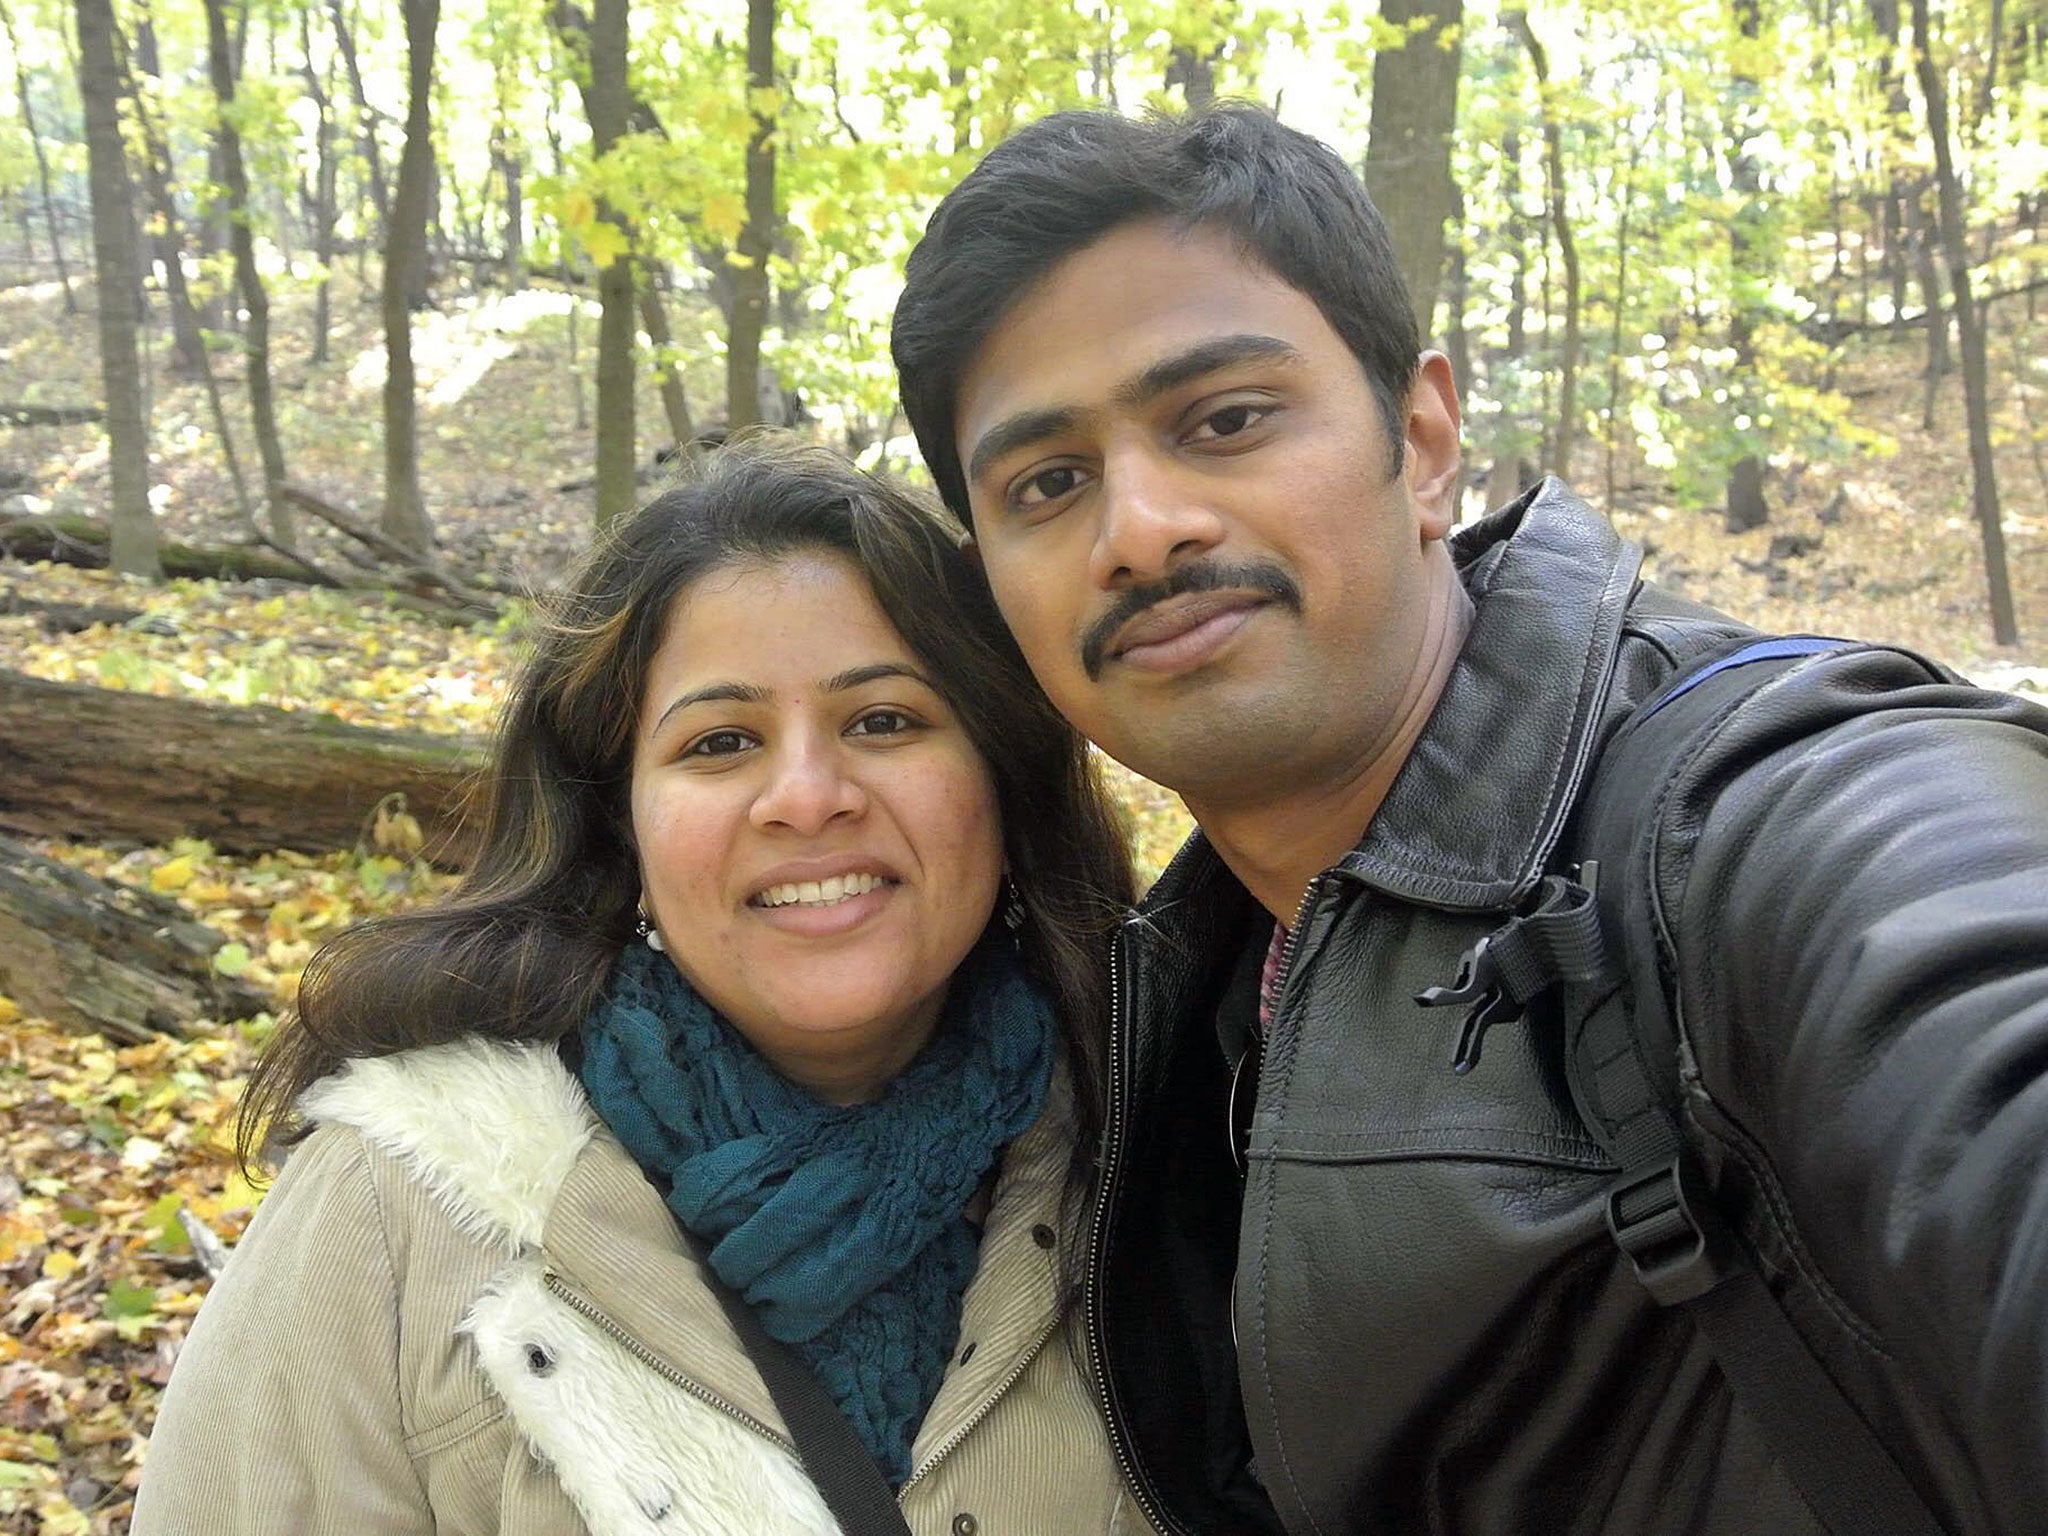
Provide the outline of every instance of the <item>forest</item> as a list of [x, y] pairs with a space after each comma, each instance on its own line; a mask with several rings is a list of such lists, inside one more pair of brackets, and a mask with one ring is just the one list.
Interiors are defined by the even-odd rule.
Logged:
[[[886, 338], [904, 259], [941, 195], [1014, 128], [1063, 107], [1146, 113], [1249, 98], [1338, 148], [1387, 214], [1422, 329], [1451, 360], [1464, 401], [1468, 517], [1558, 474], [1644, 545], [1655, 580], [1767, 627], [1903, 640], [1996, 686], [2048, 695], [2048, 11], [2039, 0], [1601, 0], [1584, 5], [1344, 0], [1293, 8], [1203, 0], [705, 0], [0, 0], [0, 521], [0, 1533], [125, 1532], [156, 1402], [192, 1314], [262, 1194], [233, 1162], [235, 1095], [320, 942], [352, 921], [445, 893], [468, 857], [463, 791], [537, 608], [595, 534], [731, 433], [783, 428], [914, 480], [925, 474], [898, 406]], [[1140, 865], [1156, 873], [1188, 825], [1172, 795], [1118, 772]]]

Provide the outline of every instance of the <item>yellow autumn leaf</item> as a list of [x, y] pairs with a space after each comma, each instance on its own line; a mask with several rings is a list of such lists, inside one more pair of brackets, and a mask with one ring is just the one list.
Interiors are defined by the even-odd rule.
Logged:
[[772, 119], [777, 115], [781, 102], [781, 94], [776, 87], [757, 87], [749, 90], [747, 97], [748, 109], [759, 118]]
[[615, 225], [607, 222], [597, 221], [577, 231], [594, 264], [601, 269], [606, 269], [628, 250], [627, 236]]
[[23, 1016], [23, 1011], [17, 1003], [5, 995], [0, 995], [0, 1028], [17, 1023]]
[[67, 1249], [57, 1248], [46, 1253], [42, 1266], [42, 1274], [46, 1277], [60, 1281], [70, 1278], [80, 1267], [80, 1261], [76, 1254]]
[[190, 856], [178, 856], [156, 867], [151, 873], [149, 881], [150, 889], [159, 894], [170, 894], [180, 891], [193, 881], [197, 873], [195, 862]]
[[736, 240], [744, 227], [746, 219], [744, 203], [740, 197], [730, 192], [720, 192], [706, 199], [701, 215], [702, 221], [707, 231], [719, 240], [728, 244]]
[[569, 192], [563, 201], [563, 220], [581, 233], [596, 220], [596, 206], [594, 198], [586, 191], [578, 189]]

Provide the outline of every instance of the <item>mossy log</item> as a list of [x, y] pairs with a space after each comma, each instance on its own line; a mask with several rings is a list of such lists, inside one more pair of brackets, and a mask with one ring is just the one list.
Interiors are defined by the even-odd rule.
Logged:
[[315, 712], [289, 712], [264, 706], [235, 707], [47, 681], [0, 669], [0, 832], [157, 845], [184, 836], [204, 838], [223, 851], [243, 854], [281, 847], [316, 853], [355, 846], [383, 797], [401, 791], [425, 835], [424, 856], [445, 867], [463, 867], [471, 855], [475, 830], [462, 817], [468, 784], [486, 749], [478, 738], [360, 728]]

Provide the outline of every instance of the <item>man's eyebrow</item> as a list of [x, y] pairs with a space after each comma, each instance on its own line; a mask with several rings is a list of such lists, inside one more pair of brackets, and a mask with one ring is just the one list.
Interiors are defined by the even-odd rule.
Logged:
[[849, 691], [870, 682], [895, 677], [909, 679], [938, 694], [938, 689], [925, 675], [907, 664], [891, 662], [877, 662], [845, 670], [824, 680], [822, 688], [825, 693], [839, 693]]
[[1078, 419], [1077, 413], [1067, 408], [1050, 408], [1023, 412], [1008, 418], [993, 427], [978, 440], [968, 461], [966, 479], [971, 484], [977, 482], [992, 462], [1022, 446], [1072, 430]]
[[765, 703], [771, 699], [770, 691], [757, 685], [726, 681], [708, 684], [680, 695], [667, 706], [648, 732], [650, 736], [660, 731], [673, 715], [694, 705], [707, 702], [730, 702]]
[[1118, 386], [1112, 396], [1119, 405], [1139, 406], [1165, 393], [1219, 369], [1246, 362], [1263, 361], [1299, 362], [1302, 356], [1296, 348], [1280, 338], [1256, 333], [1243, 333], [1206, 339], [1175, 355], [1156, 362], [1133, 379]]

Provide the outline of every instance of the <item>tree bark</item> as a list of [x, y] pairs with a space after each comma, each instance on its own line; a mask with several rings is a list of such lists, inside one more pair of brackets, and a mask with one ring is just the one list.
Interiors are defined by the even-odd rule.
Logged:
[[[1756, 433], [1755, 409], [1748, 403], [1756, 369], [1753, 338], [1756, 301], [1746, 290], [1761, 287], [1763, 252], [1758, 230], [1762, 199], [1760, 167], [1747, 146], [1760, 91], [1745, 45], [1758, 43], [1761, 33], [1760, 0], [1735, 0], [1738, 34], [1732, 78], [1729, 154], [1732, 186], [1740, 202], [1730, 222], [1731, 277], [1734, 294], [1730, 309], [1730, 341], [1735, 357], [1729, 409], [1752, 417], [1749, 427], [1735, 426], [1737, 432]], [[1763, 492], [1763, 458], [1753, 447], [1738, 455], [1731, 468], [1725, 492], [1724, 527], [1732, 533], [1766, 525], [1770, 511]]]
[[430, 107], [439, 0], [403, 0], [408, 59], [408, 111], [396, 193], [390, 210], [382, 288], [382, 311], [387, 351], [387, 372], [383, 395], [384, 449], [384, 502], [380, 528], [394, 541], [423, 554], [432, 548], [432, 533], [426, 515], [418, 477], [416, 383], [410, 343], [410, 297], [422, 281], [432, 173]]
[[[117, 29], [117, 60], [121, 66], [124, 92], [133, 108], [144, 139], [143, 177], [159, 226], [153, 237], [157, 261], [163, 266], [174, 340], [174, 371], [185, 378], [198, 379], [210, 376], [210, 363], [204, 338], [202, 319], [192, 301], [183, 268], [183, 222], [170, 189], [175, 175], [166, 136], [154, 118], [146, 95], [127, 63]], [[141, 9], [137, 18], [135, 60], [143, 76], [156, 82], [162, 77], [153, 21], [147, 9]]]
[[273, 1006], [269, 995], [215, 970], [212, 960], [225, 941], [216, 931], [193, 920], [176, 902], [143, 890], [100, 879], [40, 855], [12, 839], [0, 838], [0, 990], [30, 1014], [72, 1028], [99, 1032], [121, 1041], [142, 1042], [161, 1032], [177, 1033], [200, 1018], [231, 1020], [250, 1016]]
[[66, 315], [76, 315], [77, 305], [58, 229], [47, 151], [35, 120], [28, 79], [11, 11], [4, 3], [0, 3], [0, 25], [4, 25], [10, 53], [16, 63], [17, 94], [23, 115], [23, 122], [31, 141], [37, 166], [47, 233], [64, 298]]
[[329, 0], [329, 10], [356, 114], [358, 140], [367, 178], [377, 215], [380, 237], [388, 232], [391, 218], [391, 200], [384, 173], [376, 131], [376, 114], [367, 101], [352, 34], [344, 13], [342, 0]]
[[79, 86], [85, 114], [92, 206], [101, 366], [109, 447], [111, 558], [115, 570], [161, 580], [155, 523], [148, 497], [148, 425], [143, 406], [141, 363], [138, 350], [140, 265], [139, 242], [118, 114], [119, 79], [114, 50], [114, 22], [110, 0], [76, 0], [79, 52]]
[[[636, 465], [634, 278], [631, 257], [623, 250], [598, 269], [597, 280], [600, 314], [596, 372], [595, 517], [600, 530], [630, 513], [637, 494]], [[628, 0], [596, 0], [588, 32], [590, 86], [584, 100], [597, 156], [608, 154], [628, 130]], [[631, 236], [618, 212], [605, 205], [600, 216], [620, 230], [629, 248]]]
[[362, 729], [314, 712], [228, 706], [42, 680], [0, 669], [0, 830], [21, 835], [164, 843], [183, 836], [202, 837], [221, 850], [242, 855], [280, 847], [316, 853], [354, 847], [384, 796], [401, 792], [427, 838], [422, 855], [442, 865], [461, 866], [473, 852], [475, 828], [463, 825], [464, 795], [487, 746], [477, 738]]
[[[143, 168], [149, 195], [163, 229], [160, 239], [166, 271], [166, 290], [178, 336], [190, 334], [194, 342], [193, 375], [202, 382], [241, 522], [250, 529], [256, 528], [255, 514], [217, 379], [202, 334], [202, 319], [183, 274], [184, 226], [171, 188], [172, 164], [167, 134], [148, 104], [147, 97], [130, 78], [127, 92], [134, 106], [145, 149]], [[138, 34], [140, 65], [153, 79], [159, 76], [153, 30], [146, 14]]]
[[656, 354], [655, 373], [666, 418], [675, 448], [680, 452], [688, 452], [695, 438], [696, 432], [682, 380], [680, 363], [670, 355], [673, 343], [662, 293], [656, 284], [657, 268], [651, 263], [643, 263], [638, 288], [641, 321]]
[[2005, 551], [1992, 446], [1984, 319], [1973, 300], [1961, 193], [1954, 163], [1946, 88], [1942, 73], [1933, 59], [1928, 0], [1912, 0], [1915, 69], [1920, 81], [1934, 153], [1940, 234], [1953, 289], [1964, 385], [1972, 477], [1972, 498], [1982, 537], [1993, 632], [1997, 644], [2014, 645], [2019, 637]]
[[257, 267], [248, 185], [234, 115], [238, 52], [231, 51], [224, 0], [205, 0], [210, 78], [218, 105], [217, 142], [224, 174], [237, 293], [247, 314], [242, 340], [246, 359], [246, 384], [264, 486], [267, 517], [272, 536], [285, 545], [296, 544], [296, 522], [289, 508], [278, 500], [277, 488], [286, 478], [285, 460], [276, 419], [269, 360], [269, 311], [267, 294]]
[[1453, 204], [1451, 158], [1461, 54], [1462, 0], [1383, 0], [1382, 20], [1407, 32], [1404, 46], [1378, 50], [1373, 63], [1371, 125], [1363, 172], [1367, 190], [1388, 223], [1398, 265], [1407, 284], [1420, 336], [1431, 337], [1444, 250], [1443, 227]]
[[336, 253], [337, 195], [337, 159], [333, 142], [333, 103], [329, 83], [331, 76], [331, 55], [325, 75], [315, 64], [312, 40], [312, 7], [300, 12], [302, 50], [304, 57], [303, 76], [316, 111], [316, 166], [311, 208], [315, 253], [321, 272], [315, 293], [311, 363], [320, 364], [329, 361], [331, 321], [331, 272]]
[[727, 263], [735, 299], [728, 337], [727, 362], [727, 411], [730, 430], [735, 431], [761, 422], [760, 349], [766, 322], [769, 293], [768, 263], [778, 232], [775, 153], [772, 138], [776, 125], [775, 116], [760, 110], [762, 94], [776, 90], [774, 39], [776, 20], [776, 0], [748, 0], [747, 68], [754, 127], [746, 149], [745, 224]]
[[1581, 346], [1581, 268], [1567, 209], [1561, 127], [1551, 89], [1546, 52], [1523, 11], [1511, 11], [1504, 16], [1505, 23], [1516, 31], [1528, 52], [1537, 84], [1544, 141], [1549, 222], [1557, 240], [1563, 271], [1565, 317], [1556, 423], [1550, 469], [1568, 479], [1571, 472], [1571, 453], [1577, 433], [1577, 379]]

